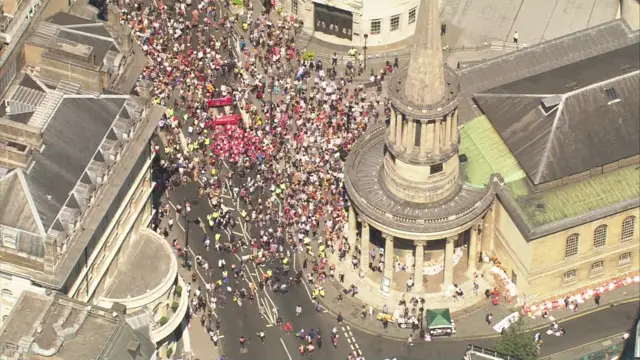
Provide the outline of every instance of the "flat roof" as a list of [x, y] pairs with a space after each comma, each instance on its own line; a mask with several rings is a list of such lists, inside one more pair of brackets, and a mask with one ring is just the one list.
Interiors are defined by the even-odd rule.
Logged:
[[105, 298], [116, 299], [121, 299], [129, 297], [136, 297], [154, 289], [160, 285], [167, 276], [169, 272], [174, 255], [163, 243], [165, 240], [159, 235], [156, 237], [152, 234], [140, 231], [128, 250], [125, 258], [118, 268], [118, 272], [109, 286], [101, 296]]

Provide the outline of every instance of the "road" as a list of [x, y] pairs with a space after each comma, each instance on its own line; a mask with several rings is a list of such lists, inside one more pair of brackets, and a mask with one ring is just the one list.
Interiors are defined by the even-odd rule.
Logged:
[[[335, 318], [323, 310], [316, 312], [307, 289], [302, 286], [290, 290], [288, 294], [280, 295], [267, 290], [259, 295], [254, 304], [245, 304], [241, 308], [231, 302], [217, 312], [222, 325], [224, 354], [230, 359], [290, 359], [299, 358], [297, 351], [299, 341], [292, 336], [286, 336], [281, 329], [274, 325], [275, 319], [268, 311], [276, 307], [281, 313], [285, 322], [291, 322], [296, 333], [301, 329], [320, 328], [325, 338], [336, 324]], [[362, 331], [355, 326], [339, 327], [340, 335], [337, 350], [327, 342], [322, 348], [304, 357], [308, 359], [345, 359], [349, 353], [360, 349], [365, 359], [383, 359], [395, 357], [399, 360], [438, 359], [460, 359], [464, 350], [469, 343], [483, 347], [491, 348], [495, 342], [495, 338], [459, 341], [454, 339], [437, 340], [427, 343], [420, 341], [409, 347], [406, 342], [386, 338]], [[638, 301], [611, 307], [605, 307], [596, 312], [561, 323], [568, 335], [562, 337], [551, 337], [544, 335], [543, 356], [550, 355], [623, 332], [630, 328], [639, 310]], [[220, 272], [215, 266], [220, 258], [225, 259], [229, 268], [233, 262], [239, 265], [239, 258], [231, 252], [217, 252], [214, 248], [207, 252], [201, 240], [205, 232], [213, 239], [213, 234], [203, 227], [190, 223], [189, 228], [190, 245], [196, 254], [200, 254], [208, 260], [214, 270], [213, 281], [220, 279]], [[173, 190], [169, 199], [197, 199], [197, 185], [191, 184]], [[193, 221], [197, 218], [205, 219], [211, 208], [206, 201], [191, 201], [193, 209], [188, 220]], [[247, 226], [241, 219], [232, 232], [221, 231], [223, 241], [227, 241], [231, 235], [248, 238]], [[232, 200], [228, 189], [223, 195], [224, 205], [237, 210], [242, 204]], [[254, 283], [265, 269], [250, 265], [247, 271]], [[247, 347], [247, 352], [241, 352], [238, 339], [241, 335], [251, 339]], [[261, 344], [256, 334], [263, 329], [266, 333], [267, 345]], [[304, 310], [299, 317], [295, 316], [295, 305], [300, 305]], [[248, 254], [249, 249], [241, 249], [238, 255]], [[247, 283], [239, 282], [241, 286], [247, 288]], [[232, 279], [232, 286], [237, 286]]]

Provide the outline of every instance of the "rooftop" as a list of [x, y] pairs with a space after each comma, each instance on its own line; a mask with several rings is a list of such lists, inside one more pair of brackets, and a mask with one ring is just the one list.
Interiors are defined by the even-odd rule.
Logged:
[[120, 299], [131, 297], [132, 298], [143, 295], [161, 285], [169, 273], [174, 256], [170, 249], [168, 249], [162, 238], [159, 239], [151, 234], [144, 232], [140, 232], [128, 250], [123, 262], [118, 266], [118, 272], [110, 284], [110, 285], [101, 296], [105, 298]]
[[474, 99], [480, 108], [488, 117], [531, 180], [535, 185], [556, 180], [637, 155], [640, 151], [640, 101], [638, 96], [640, 92], [640, 47], [637, 43], [568, 65], [497, 87], [475, 95]]
[[559, 229], [579, 225], [587, 221], [589, 216], [601, 217], [638, 205], [638, 198], [640, 194], [640, 168], [636, 166], [629, 166], [606, 172], [583, 180], [552, 188], [548, 190], [535, 192], [521, 167], [489, 120], [484, 115], [467, 123], [461, 130], [461, 141], [460, 154], [468, 160], [462, 164], [465, 182], [474, 186], [487, 186], [491, 174], [496, 173], [500, 174], [506, 184], [501, 199], [507, 201], [512, 200], [514, 207], [511, 215], [520, 219], [521, 231], [530, 238], [543, 236]]
[[85, 96], [65, 96], [60, 103], [56, 111], [49, 120], [43, 133], [44, 149], [34, 154], [35, 165], [31, 169], [27, 175], [27, 183], [44, 227], [48, 229], [52, 227], [59, 213], [64, 206], [74, 209], [80, 209], [74, 196], [68, 196], [72, 192], [94, 158], [98, 156], [104, 160], [105, 153], [101, 147], [107, 141], [118, 141], [119, 137], [115, 133], [113, 127], [127, 100], [128, 96], [115, 96], [107, 98], [100, 98]]
[[[52, 355], [57, 359], [133, 359], [150, 359], [155, 351], [155, 345], [142, 334], [132, 330], [126, 322], [122, 314], [114, 314], [112, 310], [89, 305], [57, 294], [47, 296], [25, 291], [18, 300], [9, 317], [1, 327], [0, 342], [0, 355], [11, 355], [8, 351], [21, 353], [26, 359], [37, 360], [49, 359]], [[127, 343], [136, 343], [138, 348], [138, 358], [127, 353]]]

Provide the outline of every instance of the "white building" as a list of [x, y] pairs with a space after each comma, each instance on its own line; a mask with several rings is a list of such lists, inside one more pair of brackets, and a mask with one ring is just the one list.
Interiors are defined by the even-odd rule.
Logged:
[[301, 18], [309, 31], [314, 31], [314, 37], [334, 44], [360, 46], [365, 45], [365, 33], [367, 37], [367, 46], [385, 46], [405, 40], [413, 35], [415, 28], [419, 0], [390, 0], [386, 1], [372, 0], [352, 0], [348, 1], [334, 0], [282, 0], [282, 4], [285, 10]]

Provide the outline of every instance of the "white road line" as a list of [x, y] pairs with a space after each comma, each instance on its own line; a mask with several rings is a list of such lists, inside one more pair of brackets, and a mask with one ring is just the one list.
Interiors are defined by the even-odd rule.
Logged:
[[271, 324], [268, 324], [264, 327], [272, 327], [275, 325]]
[[240, 236], [243, 236], [244, 238], [244, 233], [240, 233], [236, 231], [233, 231], [233, 234]]
[[[350, 330], [350, 326], [348, 325], [346, 325], [347, 330], [351, 331]], [[344, 328], [343, 329], [344, 331]]]
[[354, 350], [354, 346], [352, 345], [350, 345], [351, 350]]
[[359, 349], [359, 345], [358, 345], [356, 341], [355, 343], [355, 337], [354, 340], [354, 344], [357, 349]]
[[351, 331], [348, 332], [349, 336], [354, 337]]
[[176, 208], [175, 205], [170, 201], [168, 202], [169, 204], [174, 210], [175, 212]]
[[280, 338], [281, 343], [289, 359], [290, 360], [292, 360], [292, 358], [288, 350], [287, 349], [285, 344], [282, 338]]
[[183, 232], [187, 232], [186, 231], [182, 224], [180, 223], [182, 222], [177, 222], [178, 226], [182, 229]]
[[349, 344], [351, 344], [351, 339], [347, 337], [346, 339]]

